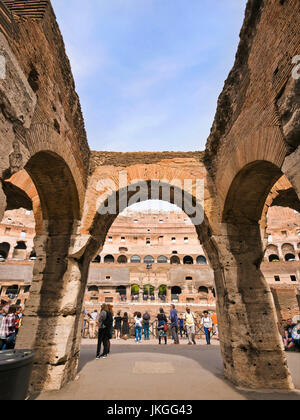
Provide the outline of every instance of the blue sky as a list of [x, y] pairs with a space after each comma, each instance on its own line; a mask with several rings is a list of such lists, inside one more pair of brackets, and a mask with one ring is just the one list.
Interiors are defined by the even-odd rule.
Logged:
[[233, 65], [239, 40], [239, 33], [243, 22], [246, 0], [84, 0], [51, 0], [65, 41], [67, 53], [70, 59], [85, 121], [90, 149], [127, 152], [146, 151], [182, 151], [203, 150], [213, 122], [218, 98], [228, 74]]

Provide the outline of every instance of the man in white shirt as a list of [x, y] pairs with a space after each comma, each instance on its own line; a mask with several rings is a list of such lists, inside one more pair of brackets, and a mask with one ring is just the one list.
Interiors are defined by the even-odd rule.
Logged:
[[208, 311], [205, 311], [202, 318], [201, 323], [203, 325], [205, 333], [207, 345], [208, 345], [212, 344], [210, 342], [211, 333], [213, 326], [212, 318], [209, 315]]
[[188, 337], [189, 341], [188, 345], [192, 345], [192, 344], [196, 345], [195, 336], [195, 317], [193, 313], [191, 312], [190, 308], [187, 307], [186, 309], [186, 313], [184, 315], [185, 324]]

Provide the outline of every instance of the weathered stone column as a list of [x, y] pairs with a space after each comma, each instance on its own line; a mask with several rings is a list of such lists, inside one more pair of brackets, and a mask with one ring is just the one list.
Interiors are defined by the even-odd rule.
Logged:
[[219, 267], [214, 267], [217, 298], [217, 309], [219, 321], [221, 350], [223, 355], [225, 376], [238, 386], [253, 389], [294, 389], [288, 368], [281, 338], [278, 330], [275, 306], [271, 291], [259, 267], [263, 257], [263, 252], [260, 237], [258, 224], [249, 225], [227, 225], [227, 235], [214, 238], [218, 246], [220, 262]]
[[3, 219], [6, 208], [7, 203], [6, 201], [6, 197], [4, 193], [2, 188], [2, 184], [0, 182], [0, 222]]
[[81, 335], [81, 330], [83, 319], [82, 306], [87, 279], [88, 269], [88, 262], [78, 263], [75, 259], [68, 256], [65, 250], [70, 244], [71, 237], [67, 234], [52, 237], [45, 235], [36, 236], [35, 247], [37, 254], [37, 258], [34, 268], [30, 297], [26, 305], [24, 322], [17, 341], [17, 348], [27, 348], [36, 350], [37, 354], [31, 381], [32, 391], [49, 390], [59, 389], [76, 376], [80, 349]]

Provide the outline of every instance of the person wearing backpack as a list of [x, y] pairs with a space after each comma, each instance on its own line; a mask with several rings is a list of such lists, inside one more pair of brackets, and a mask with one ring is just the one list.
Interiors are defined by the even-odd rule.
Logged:
[[143, 316], [143, 320], [144, 338], [145, 340], [149, 340], [150, 338], [149, 327], [150, 329], [150, 314], [146, 311], [144, 315]]
[[134, 318], [135, 322], [136, 340], [137, 343], [140, 343], [142, 339], [142, 335], [141, 334], [142, 330], [142, 326], [143, 320], [142, 316], [140, 312], [137, 312], [135, 317]]
[[167, 345], [167, 339], [168, 325], [168, 321], [163, 309], [162, 307], [160, 310], [160, 313], [157, 315], [158, 325], [157, 329], [158, 331], [159, 345], [161, 345], [161, 341], [163, 337], [165, 341], [165, 345]]
[[[101, 358], [106, 358], [107, 356], [107, 344], [110, 331], [109, 327], [111, 320], [112, 316], [110, 314], [109, 316], [108, 306], [104, 303], [101, 308], [101, 312], [98, 321], [98, 326], [99, 330], [98, 335], [98, 340], [96, 358], [97, 360]], [[103, 352], [101, 355], [101, 347], [103, 344]]]
[[179, 345], [178, 326], [178, 313], [174, 304], [173, 303], [172, 308], [170, 314], [171, 327], [173, 340], [175, 345]]

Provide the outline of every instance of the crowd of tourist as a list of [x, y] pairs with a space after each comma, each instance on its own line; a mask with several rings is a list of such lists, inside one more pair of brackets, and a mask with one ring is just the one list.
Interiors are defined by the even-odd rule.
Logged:
[[112, 305], [103, 304], [100, 313], [95, 309], [90, 315], [86, 310], [84, 315], [83, 336], [86, 337], [88, 332], [89, 338], [93, 339], [98, 337], [97, 352], [96, 358], [106, 358], [110, 352], [110, 341], [113, 337], [117, 340], [130, 338], [131, 327], [134, 328], [136, 343], [141, 343], [142, 339], [146, 341], [150, 340], [150, 326], [154, 324], [157, 331], [158, 342], [160, 346], [163, 343], [168, 344], [168, 337], [172, 336], [173, 344], [176, 345], [180, 344], [180, 339], [184, 338], [188, 338], [188, 345], [196, 345], [196, 329], [199, 328], [204, 332], [207, 345], [211, 345], [211, 337], [214, 333], [218, 338], [218, 322], [216, 314], [210, 315], [206, 310], [200, 319], [187, 307], [184, 314], [179, 315], [175, 305], [172, 305], [170, 313], [167, 315], [162, 307], [154, 320], [151, 320], [151, 316], [147, 311], [143, 314], [136, 311], [130, 321], [127, 311], [122, 315], [120, 310], [114, 317]]
[[14, 305], [10, 305], [6, 304], [7, 305], [0, 305], [0, 351], [15, 349], [16, 340], [22, 321], [23, 314], [22, 312], [22, 308], [18, 306]]
[[293, 323], [292, 319], [288, 319], [286, 327], [284, 329], [284, 335], [283, 339], [286, 352], [287, 351], [288, 351], [295, 348], [300, 351], [300, 322], [296, 323]]

